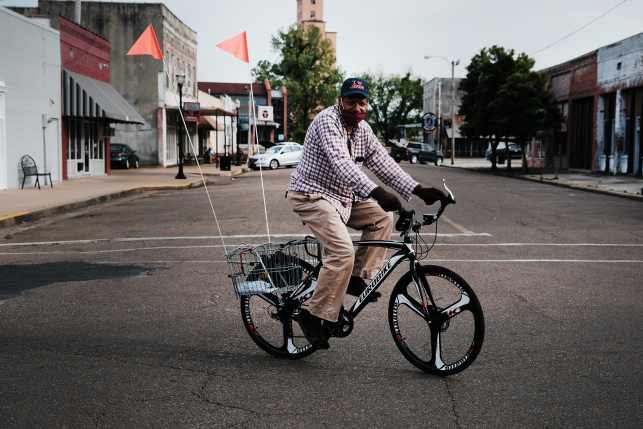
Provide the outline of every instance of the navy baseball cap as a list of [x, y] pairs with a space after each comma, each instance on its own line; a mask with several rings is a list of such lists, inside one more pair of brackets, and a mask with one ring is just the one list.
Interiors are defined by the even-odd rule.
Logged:
[[360, 94], [369, 99], [369, 94], [368, 83], [364, 80], [360, 78], [347, 78], [344, 82], [341, 88], [341, 96], [343, 97], [355, 94]]

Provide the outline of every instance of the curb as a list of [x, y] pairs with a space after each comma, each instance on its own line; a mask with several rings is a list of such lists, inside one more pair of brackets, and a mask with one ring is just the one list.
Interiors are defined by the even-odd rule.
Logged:
[[30, 212], [22, 212], [0, 217], [0, 228], [12, 226], [24, 222], [34, 221], [41, 218], [107, 202], [113, 200], [138, 194], [148, 191], [169, 190], [182, 190], [195, 188], [202, 185], [203, 181], [200, 179], [180, 185], [160, 185], [144, 186], [129, 188], [125, 190], [63, 205], [51, 207]]
[[601, 189], [576, 186], [565, 183], [558, 182], [547, 180], [542, 180], [535, 178], [520, 176], [510, 175], [502, 172], [484, 171], [477, 168], [470, 168], [451, 166], [448, 168], [455, 168], [467, 171], [473, 171], [485, 174], [491, 174], [497, 176], [521, 180], [567, 188], [582, 191], [623, 198], [643, 202], [643, 195], [619, 193], [620, 192]]
[[554, 181], [543, 180], [543, 181], [535, 178], [523, 177], [514, 177], [517, 179], [539, 183], [548, 184], [555, 186], [571, 189], [590, 192], [605, 195], [624, 198], [637, 201], [643, 202], [643, 196], [641, 195], [621, 193], [614, 191], [595, 188], [584, 187], [576, 186], [564, 183], [558, 183]]

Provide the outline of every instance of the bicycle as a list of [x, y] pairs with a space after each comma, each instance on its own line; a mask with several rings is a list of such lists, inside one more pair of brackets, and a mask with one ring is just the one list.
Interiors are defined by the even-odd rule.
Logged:
[[[370, 296], [380, 286], [393, 270], [405, 260], [409, 260], [409, 270], [396, 284], [389, 299], [388, 314], [390, 330], [397, 348], [411, 364], [428, 373], [444, 376], [455, 374], [465, 369], [476, 359], [482, 347], [484, 336], [484, 320], [482, 308], [474, 292], [465, 280], [453, 271], [434, 265], [422, 266], [419, 261], [432, 249], [418, 236], [421, 228], [435, 223], [437, 236], [437, 221], [449, 204], [455, 204], [455, 198], [444, 182], [448, 197], [442, 201], [437, 214], [424, 214], [422, 223], [415, 220], [415, 212], [404, 210], [396, 224], [396, 230], [401, 232], [402, 241], [386, 240], [354, 241], [354, 246], [381, 246], [398, 250], [384, 265], [349, 310], [341, 309], [338, 322], [327, 325], [327, 336], [345, 338], [352, 332], [356, 316], [373, 300]], [[313, 236], [303, 240], [254, 246], [242, 245], [227, 255], [234, 287], [240, 302], [242, 318], [248, 334], [259, 347], [273, 356], [291, 359], [305, 358], [317, 350], [304, 336], [294, 318], [298, 312], [312, 296], [317, 284], [317, 276], [322, 265], [321, 258], [322, 246]]]

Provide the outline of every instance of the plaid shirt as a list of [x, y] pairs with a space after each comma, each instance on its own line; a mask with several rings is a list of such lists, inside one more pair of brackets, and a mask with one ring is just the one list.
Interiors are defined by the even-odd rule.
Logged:
[[412, 191], [418, 184], [397, 164], [380, 143], [370, 127], [365, 121], [361, 121], [355, 128], [350, 150], [348, 145], [349, 137], [345, 122], [337, 105], [325, 109], [314, 119], [307, 132], [301, 160], [292, 176], [288, 190], [305, 192], [323, 197], [337, 209], [344, 223], [349, 221], [353, 201], [366, 201], [369, 195], [377, 186], [361, 169], [362, 165], [374, 172], [381, 181], [395, 190], [406, 200], [410, 201]]

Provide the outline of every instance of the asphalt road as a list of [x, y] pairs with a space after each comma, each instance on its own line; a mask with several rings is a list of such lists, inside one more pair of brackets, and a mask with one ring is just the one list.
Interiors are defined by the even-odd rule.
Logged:
[[[347, 339], [331, 339], [331, 348], [298, 361], [277, 360], [260, 350], [246, 334], [230, 281], [220, 238], [205, 238], [219, 235], [204, 189], [151, 193], [0, 230], [0, 427], [368, 427], [373, 428], [408, 427], [472, 428], [477, 427], [639, 427], [643, 418], [642, 326], [643, 318], [643, 207], [639, 202], [468, 171], [402, 163], [403, 167], [423, 184], [439, 185], [444, 176], [458, 201], [445, 212], [449, 220], [439, 222], [437, 243], [428, 260], [456, 271], [473, 286], [485, 312], [486, 334], [482, 353], [469, 369], [446, 379], [425, 374], [408, 363], [397, 350], [387, 326], [387, 295], [405, 270], [402, 265], [380, 288], [385, 298], [367, 307], [357, 318], [354, 331]], [[267, 242], [258, 171], [233, 179], [221, 179], [209, 187], [223, 234], [241, 236], [226, 239], [226, 244]], [[308, 232], [289, 207], [283, 195], [292, 169], [264, 172], [271, 234], [304, 234]], [[414, 200], [406, 205], [423, 214], [433, 211]]]

